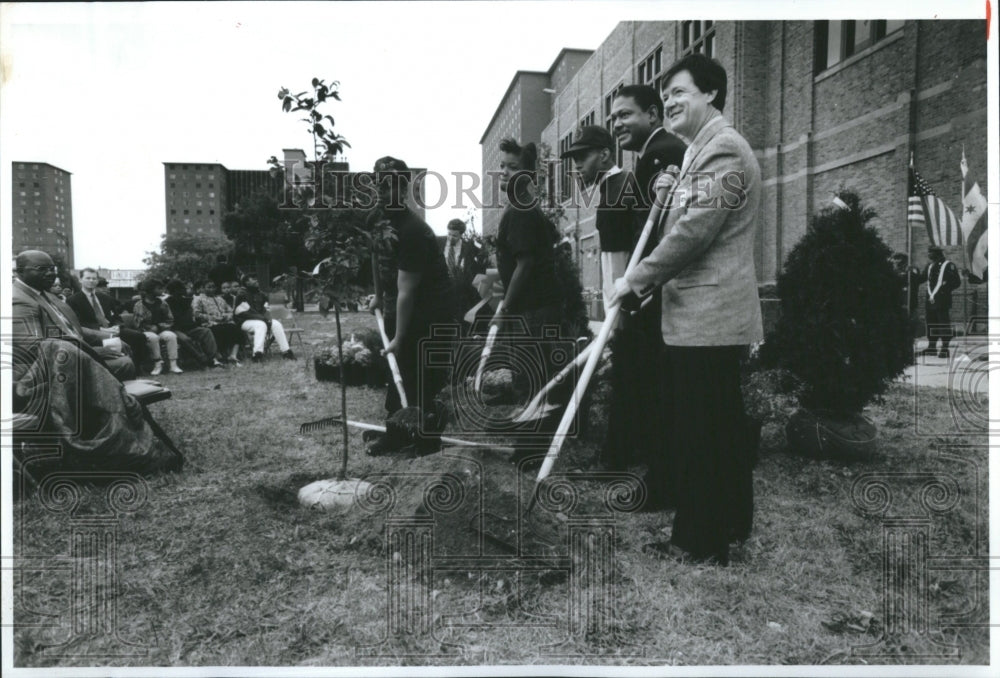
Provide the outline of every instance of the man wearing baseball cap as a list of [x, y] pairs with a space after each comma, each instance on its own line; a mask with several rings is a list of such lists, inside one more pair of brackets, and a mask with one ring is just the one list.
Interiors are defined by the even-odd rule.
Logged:
[[[377, 244], [379, 290], [369, 309], [381, 308], [385, 317], [385, 329], [390, 342], [386, 350], [396, 356], [409, 406], [421, 407], [423, 419], [422, 431], [418, 439], [416, 453], [423, 454], [436, 451], [440, 444], [439, 434], [444, 425], [443, 411], [434, 398], [446, 383], [447, 377], [440, 369], [420, 370], [420, 341], [431, 338], [434, 325], [455, 324], [456, 318], [453, 289], [443, 253], [431, 228], [406, 205], [410, 181], [410, 170], [402, 160], [387, 156], [376, 161], [374, 168], [378, 204], [369, 222], [375, 226], [389, 226], [396, 237]], [[384, 406], [390, 415], [402, 407], [396, 388], [389, 386]], [[368, 449], [369, 454], [378, 455], [396, 451], [388, 448], [385, 437], [379, 437]]]
[[[629, 464], [647, 462], [646, 452], [659, 451], [659, 430], [655, 425], [660, 418], [648, 414], [659, 411], [659, 383], [656, 379], [659, 337], [644, 331], [639, 316], [622, 315], [612, 343], [612, 396], [609, 409], [609, 424], [600, 455], [601, 463], [608, 469], [624, 470]], [[584, 186], [597, 186], [599, 193], [596, 215], [596, 227], [599, 234], [602, 287], [606, 312], [614, 289], [614, 279], [623, 276], [640, 231], [645, 210], [642, 206], [639, 187], [633, 174], [622, 170], [615, 164], [615, 144], [611, 134], [602, 126], [584, 126], [579, 129], [572, 144], [561, 158], [573, 160], [576, 173]], [[658, 315], [659, 308], [643, 309]], [[656, 501], [662, 504], [665, 499], [657, 497]]]

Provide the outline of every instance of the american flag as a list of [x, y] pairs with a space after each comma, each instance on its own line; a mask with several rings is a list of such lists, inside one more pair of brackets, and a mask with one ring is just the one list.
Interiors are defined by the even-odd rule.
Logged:
[[932, 244], [940, 246], [953, 246], [961, 244], [961, 234], [959, 222], [952, 211], [935, 195], [911, 164], [910, 169], [908, 208], [908, 225], [913, 226], [925, 225], [927, 230], [929, 239]]

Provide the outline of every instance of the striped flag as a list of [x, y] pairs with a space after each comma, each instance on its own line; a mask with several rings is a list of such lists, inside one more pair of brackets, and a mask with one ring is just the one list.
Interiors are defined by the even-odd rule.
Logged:
[[961, 227], [967, 258], [972, 274], [981, 279], [987, 266], [987, 241], [986, 232], [987, 220], [986, 216], [987, 202], [980, 189], [978, 182], [971, 176], [963, 148], [961, 163], [961, 168], [963, 179], [963, 209]]
[[959, 245], [961, 241], [960, 224], [952, 211], [937, 197], [933, 193], [930, 188], [913, 167], [911, 161], [910, 172], [908, 209], [908, 225], [913, 226], [925, 225], [931, 243], [938, 246], [952, 246]]

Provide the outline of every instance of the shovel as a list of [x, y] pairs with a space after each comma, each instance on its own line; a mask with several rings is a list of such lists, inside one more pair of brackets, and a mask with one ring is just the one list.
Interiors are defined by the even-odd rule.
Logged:
[[[393, 379], [401, 401], [402, 408], [408, 408], [408, 402], [403, 385], [403, 381], [395, 354], [388, 352], [385, 355], [391, 371]], [[375, 308], [375, 315], [382, 340], [384, 349], [388, 347], [389, 341], [385, 330], [384, 321], [381, 309]]]
[[[532, 495], [527, 508], [527, 512], [531, 511], [537, 499], [540, 484], [548, 476], [558, 456], [576, 412], [578, 405], [581, 401], [612, 330], [617, 323], [621, 304], [615, 302], [608, 310], [600, 331], [594, 342], [571, 399], [568, 404], [537, 475]], [[643, 252], [654, 227], [657, 223], [668, 196], [668, 188], [663, 188], [658, 192], [652, 208], [627, 266], [626, 274], [633, 270], [643, 256]]]
[[[408, 404], [398, 363], [396, 356], [392, 353], [386, 352], [385, 356], [389, 365], [395, 385], [397, 389], [400, 399], [402, 408], [407, 408]], [[380, 283], [378, 261], [374, 245], [373, 244], [371, 255], [371, 261], [373, 280], [373, 285], [375, 292], [376, 298], [380, 298]], [[385, 330], [384, 319], [380, 308], [376, 308], [374, 312], [384, 348], [388, 348], [389, 343], [390, 343]]]
[[532, 421], [537, 421], [544, 418], [551, 412], [560, 406], [554, 404], [546, 403], [545, 398], [551, 389], [563, 380], [567, 378], [571, 371], [583, 364], [588, 358], [593, 347], [592, 342], [582, 349], [575, 358], [560, 370], [533, 398], [519, 415], [512, 420], [516, 423], [526, 423]]
[[[493, 348], [499, 328], [498, 324], [491, 324], [474, 380], [474, 389], [476, 393], [480, 392], [484, 370]], [[500, 307], [497, 308], [499, 313]]]

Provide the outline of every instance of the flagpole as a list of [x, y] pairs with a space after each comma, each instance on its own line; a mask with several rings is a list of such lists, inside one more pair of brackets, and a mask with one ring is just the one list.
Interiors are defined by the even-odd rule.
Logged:
[[[964, 325], [963, 336], [967, 335], [968, 329], [968, 274], [971, 265], [968, 256], [964, 233], [962, 229], [961, 221], [959, 221], [958, 230], [961, 249], [963, 253], [963, 258], [965, 275], [962, 276], [963, 294], [963, 321]], [[960, 190], [960, 204], [962, 204], [962, 215], [964, 219], [965, 182], [965, 176], [963, 172]], [[962, 148], [962, 155], [963, 163], [965, 160], [964, 142]]]
[[911, 150], [907, 182], [907, 201], [906, 199], [907, 212], [905, 221], [906, 225], [907, 270], [906, 279], [907, 320], [910, 324], [914, 309], [911, 308], [911, 293], [910, 289], [911, 285], [909, 271], [914, 265], [912, 254], [912, 227], [909, 217], [909, 206], [910, 184], [912, 180], [913, 154]]

